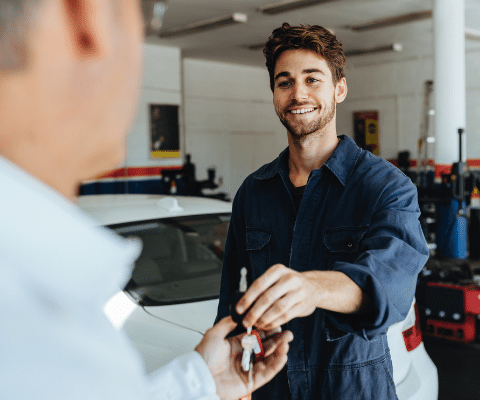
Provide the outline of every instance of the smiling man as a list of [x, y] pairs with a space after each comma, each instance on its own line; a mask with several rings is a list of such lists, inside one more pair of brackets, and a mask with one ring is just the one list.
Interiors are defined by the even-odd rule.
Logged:
[[220, 300], [217, 319], [227, 315], [234, 300], [242, 265], [247, 267], [251, 286], [236, 306], [239, 314], [246, 312], [242, 325], [267, 330], [283, 327], [293, 331], [295, 339], [291, 342], [287, 365], [275, 379], [252, 395], [256, 399], [356, 399], [397, 399], [386, 333], [390, 325], [405, 319], [413, 300], [417, 276], [428, 258], [428, 251], [418, 219], [419, 213], [416, 188], [406, 176], [391, 164], [361, 149], [348, 136], [338, 136], [336, 129], [336, 107], [348, 95], [344, 70], [345, 58], [341, 43], [327, 30], [319, 26], [292, 26], [285, 24], [273, 32], [264, 49], [276, 113], [287, 130], [288, 147], [278, 158], [247, 177], [236, 195], [225, 253]]
[[102, 311], [107, 300], [126, 285], [141, 246], [100, 227], [74, 204], [80, 182], [118, 165], [124, 157], [126, 135], [134, 117], [141, 86], [144, 39], [140, 0], [0, 0], [0, 272], [0, 399], [89, 400], [238, 399], [272, 378], [285, 364], [291, 333], [284, 332], [266, 341], [265, 358], [255, 365], [250, 379], [240, 366], [241, 351], [240, 337], [225, 338], [237, 325], [228, 317], [210, 329], [195, 349], [147, 376], [139, 356], [124, 333], [115, 330]]

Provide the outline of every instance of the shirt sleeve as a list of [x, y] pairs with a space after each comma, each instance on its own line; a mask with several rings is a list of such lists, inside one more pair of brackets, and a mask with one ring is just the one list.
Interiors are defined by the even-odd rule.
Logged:
[[361, 241], [359, 254], [354, 262], [335, 261], [332, 269], [346, 274], [358, 285], [371, 300], [371, 312], [367, 314], [350, 315], [328, 312], [326, 324], [341, 330], [359, 334], [368, 340], [385, 331], [389, 326], [406, 318], [414, 297], [418, 275], [428, 259], [429, 253], [419, 221], [420, 214], [416, 188], [409, 179], [399, 171], [395, 170], [389, 174], [389, 179], [379, 193], [369, 226]]
[[216, 394], [216, 388], [214, 380], [209, 370], [202, 357], [196, 352], [191, 352], [175, 359], [150, 375], [150, 391], [152, 400], [217, 400], [221, 399]]

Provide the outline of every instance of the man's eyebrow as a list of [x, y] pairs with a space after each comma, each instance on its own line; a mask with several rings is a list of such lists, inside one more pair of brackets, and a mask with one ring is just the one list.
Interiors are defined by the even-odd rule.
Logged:
[[[308, 69], [304, 69], [301, 74], [319, 73], [323, 74], [321, 75], [326, 75], [326, 74], [323, 70], [315, 68], [310, 68]], [[274, 81], [281, 77], [288, 77], [292, 75], [289, 72], [285, 71], [279, 73], [274, 77]]]
[[283, 72], [281, 72], [277, 74], [274, 78], [274, 80], [276, 80], [281, 77], [289, 77], [290, 75], [290, 73], [285, 71]]
[[320, 73], [324, 75], [326, 75], [324, 71], [320, 69], [314, 68], [310, 68], [312, 69], [306, 69], [302, 71], [302, 74], [316, 73]]

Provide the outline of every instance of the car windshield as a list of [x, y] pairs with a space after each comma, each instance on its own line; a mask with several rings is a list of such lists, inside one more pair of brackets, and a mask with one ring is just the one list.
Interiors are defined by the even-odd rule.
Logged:
[[202, 215], [160, 219], [112, 225], [108, 227], [123, 237], [139, 237], [143, 243], [143, 250], [135, 264], [130, 281], [124, 289], [137, 304], [145, 306], [176, 304], [218, 298], [224, 250], [230, 217], [230, 213]]

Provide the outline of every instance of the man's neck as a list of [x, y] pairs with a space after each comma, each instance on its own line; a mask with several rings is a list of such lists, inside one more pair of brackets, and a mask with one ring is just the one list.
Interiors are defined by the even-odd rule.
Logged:
[[308, 178], [312, 170], [320, 168], [326, 162], [333, 152], [338, 144], [339, 140], [336, 134], [336, 130], [329, 133], [321, 135], [310, 135], [300, 140], [293, 138], [291, 134], [288, 134], [289, 148], [289, 177], [292, 183], [296, 187], [307, 185]]

